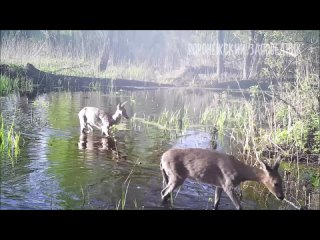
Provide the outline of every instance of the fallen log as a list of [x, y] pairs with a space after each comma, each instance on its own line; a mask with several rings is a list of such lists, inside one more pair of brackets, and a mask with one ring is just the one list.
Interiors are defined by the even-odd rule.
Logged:
[[146, 81], [132, 80], [122, 79], [100, 78], [82, 77], [62, 75], [45, 72], [38, 69], [28, 62], [25, 68], [20, 68], [14, 67], [4, 64], [0, 64], [0, 74], [5, 75], [11, 78], [22, 77], [32, 80], [33, 83], [41, 88], [45, 88], [48, 89], [58, 87], [70, 89], [81, 89], [88, 88], [94, 84], [99, 84], [101, 89], [110, 88], [118, 89], [119, 88], [134, 88], [138, 87], [142, 88], [163, 87], [169, 87], [174, 86], [169, 84], [164, 84]]

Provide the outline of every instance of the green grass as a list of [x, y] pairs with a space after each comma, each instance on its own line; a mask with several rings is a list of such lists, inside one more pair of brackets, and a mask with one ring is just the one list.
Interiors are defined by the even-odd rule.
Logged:
[[2, 75], [0, 75], [0, 95], [4, 95], [8, 94], [12, 92], [18, 91], [23, 92], [31, 92], [33, 89], [33, 83], [29, 80], [22, 78], [18, 78], [10, 79], [9, 77]]
[[[126, 205], [127, 197], [127, 195], [129, 187], [132, 177], [132, 176], [137, 165], [140, 165], [141, 163], [138, 159], [133, 166], [129, 174], [126, 179], [123, 183], [122, 185], [121, 198], [116, 205], [116, 210], [124, 210]], [[137, 203], [135, 199], [134, 204], [136, 207], [137, 205]]]
[[155, 72], [153, 67], [145, 61], [138, 64], [126, 63], [113, 64], [113, 63], [109, 61], [106, 71], [99, 72], [100, 54], [96, 54], [89, 56], [80, 49], [78, 49], [71, 54], [71, 52], [62, 47], [58, 47], [53, 50], [46, 42], [28, 41], [22, 41], [17, 44], [13, 41], [6, 41], [0, 46], [1, 56], [1, 62], [22, 69], [27, 63], [31, 63], [37, 68], [43, 71], [55, 74], [86, 77], [119, 79], [130, 79], [146, 81], [153, 81], [157, 79]]
[[1, 124], [0, 127], [0, 150], [3, 151], [4, 149], [5, 143], [5, 139], [4, 124], [2, 115], [0, 115]]
[[[14, 119], [10, 127], [7, 131], [5, 131], [3, 118], [1, 114], [0, 116], [0, 152], [5, 153], [6, 153], [8, 157], [12, 160], [16, 159], [19, 156], [20, 152], [20, 132], [18, 132], [14, 131]], [[12, 161], [12, 164], [14, 164], [14, 161]]]
[[162, 127], [163, 129], [180, 130], [178, 131], [184, 130], [189, 128], [190, 126], [191, 121], [188, 115], [188, 111], [187, 108], [182, 108], [172, 112], [166, 109], [160, 114], [159, 115], [158, 119], [153, 120], [148, 117], [146, 121], [149, 122], [153, 122], [157, 124], [159, 126], [164, 126]]
[[101, 89], [101, 83], [97, 82], [93, 83], [95, 82], [91, 82], [89, 85], [89, 89], [92, 91], [101, 91], [102, 87]]
[[176, 132], [174, 133], [180, 132], [187, 129], [191, 127], [191, 121], [188, 115], [188, 111], [185, 107], [176, 111], [172, 112], [166, 109], [161, 113], [160, 113], [158, 118], [155, 118], [148, 116], [141, 118], [134, 116], [132, 118], [133, 121], [138, 121], [145, 125], [149, 126], [153, 126], [165, 131]]
[[311, 182], [314, 187], [318, 187], [319, 189], [320, 185], [320, 172], [317, 173], [312, 175], [311, 178]]
[[122, 189], [121, 198], [118, 202], [117, 206], [116, 204], [116, 209], [119, 210], [124, 210], [126, 205], [126, 201], [128, 190], [131, 180], [130, 178], [127, 184], [125, 183], [122, 185]]
[[23, 66], [27, 63], [31, 63], [37, 68], [42, 71], [60, 75], [66, 75], [82, 77], [104, 78], [117, 79], [139, 80], [144, 81], [156, 81], [156, 76], [152, 68], [147, 65], [143, 64], [133, 64], [111, 65], [108, 66], [106, 71], [100, 72], [98, 69], [99, 63], [98, 59], [92, 61], [75, 59], [62, 56], [61, 58], [47, 57], [38, 58], [30, 59], [26, 59], [23, 61], [15, 61], [13, 64], [11, 59], [3, 59], [3, 63], [7, 63], [11, 66], [16, 66], [23, 69]]
[[[286, 83], [279, 87], [283, 90], [275, 94], [280, 96], [278, 97], [273, 96], [273, 92], [268, 95], [272, 97], [267, 100], [263, 92], [256, 88], [251, 88], [251, 98], [238, 103], [227, 101], [209, 107], [204, 110], [200, 117], [200, 123], [204, 125], [210, 125], [214, 126], [218, 129], [219, 133], [223, 132], [231, 137], [235, 143], [242, 145], [243, 153], [248, 151], [259, 158], [261, 154], [265, 150], [277, 152], [281, 149], [280, 153], [285, 154], [285, 151], [308, 153], [319, 153], [320, 145], [320, 139], [319, 135], [320, 129], [320, 119], [319, 115], [309, 109], [314, 109], [317, 104], [314, 95], [307, 91], [302, 91], [300, 87], [294, 88], [290, 86], [291, 91], [287, 91], [289, 87]], [[284, 92], [283, 88], [287, 88]]]

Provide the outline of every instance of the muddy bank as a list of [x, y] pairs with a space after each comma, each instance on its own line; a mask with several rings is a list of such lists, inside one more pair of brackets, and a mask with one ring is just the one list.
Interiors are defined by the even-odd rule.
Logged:
[[32, 80], [33, 84], [38, 86], [47, 90], [58, 87], [65, 88], [70, 90], [79, 89], [86, 89], [91, 86], [98, 85], [100, 89], [115, 88], [115, 89], [126, 88], [126, 89], [135, 88], [171, 87], [174, 85], [157, 83], [145, 81], [132, 80], [122, 79], [100, 78], [81, 77], [62, 75], [55, 74], [42, 71], [34, 67], [32, 64], [28, 63], [25, 67], [15, 67], [4, 64], [0, 64], [0, 74], [8, 76], [11, 78], [22, 77]]

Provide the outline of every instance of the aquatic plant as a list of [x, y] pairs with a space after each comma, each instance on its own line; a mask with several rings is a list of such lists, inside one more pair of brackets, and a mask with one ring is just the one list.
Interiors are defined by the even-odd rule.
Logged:
[[116, 209], [119, 210], [119, 209], [124, 210], [126, 205], [127, 195], [129, 187], [132, 177], [133, 173], [136, 166], [141, 164], [142, 163], [138, 159], [134, 164], [132, 168], [125, 181], [123, 182], [121, 190], [121, 198], [116, 205]]
[[[13, 157], [17, 158], [20, 153], [20, 132], [15, 132], [14, 129], [14, 119], [9, 129], [6, 134], [6, 132], [4, 126], [4, 121], [2, 115], [0, 115], [0, 150], [3, 154], [4, 153], [6, 152], [8, 157], [13, 161]], [[14, 164], [14, 162], [11, 163]]]
[[11, 79], [7, 76], [3, 75], [0, 75], [0, 95], [5, 95], [12, 92], [16, 91], [25, 92], [31, 92], [33, 89], [33, 85], [32, 81], [21, 77], [22, 78], [15, 78]]

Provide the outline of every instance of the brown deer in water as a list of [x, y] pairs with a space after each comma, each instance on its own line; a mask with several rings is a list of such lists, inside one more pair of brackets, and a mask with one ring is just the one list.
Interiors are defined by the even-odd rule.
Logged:
[[[122, 116], [126, 118], [126, 119], [130, 119], [129, 118], [124, 107], [124, 105], [128, 102], [123, 102], [125, 103], [120, 103], [117, 105], [117, 109], [115, 113], [112, 115], [106, 112], [105, 111], [95, 107], [84, 107], [78, 114], [80, 122], [80, 132], [83, 133], [88, 133], [92, 131], [93, 131], [93, 127], [94, 127], [102, 131], [104, 135], [109, 136], [109, 131], [112, 126], [116, 124], [119, 124]], [[89, 128], [89, 131], [84, 132], [86, 128]]]
[[163, 190], [160, 192], [164, 203], [170, 196], [174, 189], [182, 185], [186, 178], [190, 178], [202, 182], [211, 184], [216, 186], [214, 204], [214, 209], [218, 209], [218, 207], [222, 191], [223, 189], [239, 211], [241, 208], [240, 201], [236, 195], [235, 189], [241, 182], [248, 181], [256, 181], [264, 184], [272, 194], [276, 196], [279, 200], [283, 200], [284, 196], [281, 177], [278, 172], [278, 168], [280, 163], [280, 157], [277, 159], [272, 167], [261, 161], [262, 165], [262, 169], [249, 166], [241, 162], [231, 155], [229, 155], [205, 149], [195, 148], [190, 148], [186, 149], [171, 149], [167, 151], [162, 155], [160, 167], [163, 177]]

